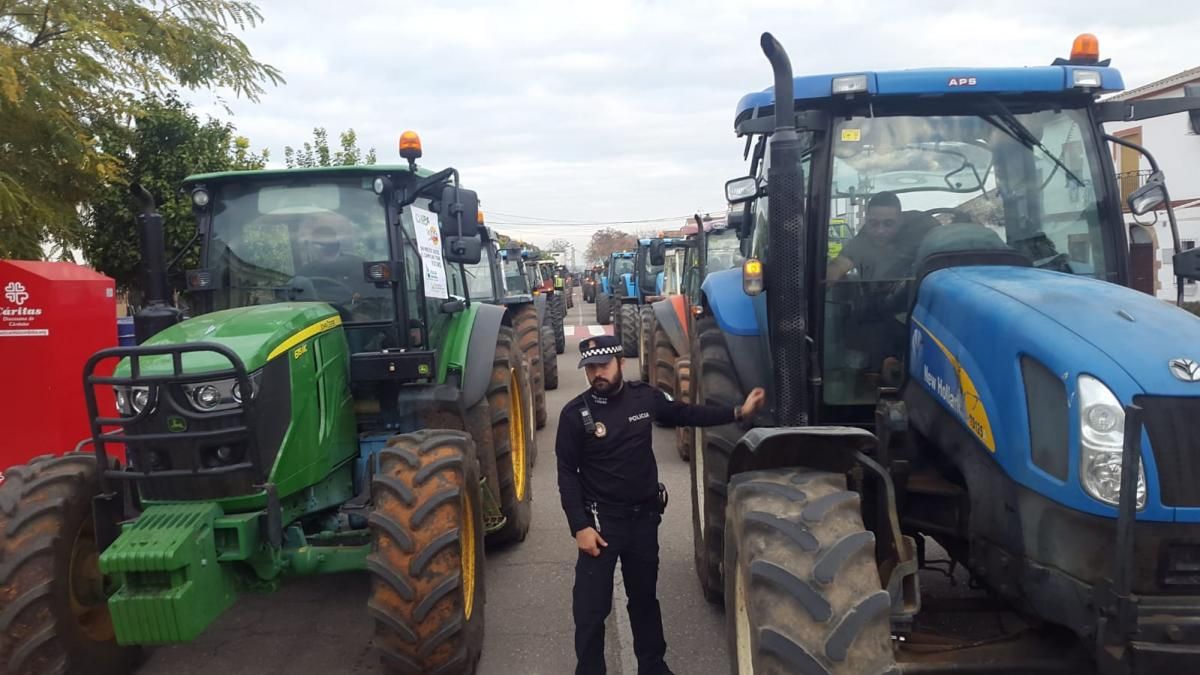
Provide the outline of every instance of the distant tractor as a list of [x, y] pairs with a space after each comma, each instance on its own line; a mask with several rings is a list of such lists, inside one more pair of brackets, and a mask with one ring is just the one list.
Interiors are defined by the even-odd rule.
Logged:
[[[0, 500], [0, 671], [17, 675], [57, 673], [119, 674], [135, 669], [140, 647], [193, 641], [246, 591], [269, 592], [294, 577], [362, 569], [372, 577], [366, 606], [385, 673], [473, 673], [483, 643], [484, 534], [521, 537], [529, 516], [503, 512], [494, 474], [497, 460], [519, 468], [529, 462], [529, 375], [503, 307], [471, 301], [459, 264], [480, 261], [476, 194], [459, 185], [458, 171], [419, 169], [420, 139], [406, 131], [399, 145], [407, 164], [202, 174], [185, 180], [197, 222], [201, 268], [187, 272], [190, 319], [168, 304], [161, 218], [144, 192], [139, 220], [148, 303], [135, 319], [138, 346], [104, 349], [90, 359], [83, 374], [92, 429], [92, 452], [42, 457], [7, 471]], [[102, 415], [96, 401], [105, 390], [116, 392], [117, 417]], [[517, 468], [512, 492], [528, 495], [528, 474]], [[116, 445], [125, 447], [128, 463], [115, 462]]]
[[617, 317], [621, 297], [637, 295], [633, 280], [635, 251], [612, 252], [600, 276], [598, 293], [596, 297], [596, 310], [597, 322], [602, 325], [612, 324]]
[[[764, 33], [761, 45], [774, 70], [774, 89], [749, 93], [739, 101], [732, 124], [751, 149], [748, 175], [726, 183], [727, 201], [744, 207], [742, 268], [706, 274], [692, 327], [693, 396], [702, 403], [733, 406], [754, 386], [768, 387], [769, 409], [748, 433], [733, 425], [699, 429], [692, 460], [695, 564], [706, 597], [724, 603], [732, 673], [1060, 672], [1187, 673], [1200, 671], [1200, 437], [1194, 430], [1200, 411], [1200, 319], [1132, 287], [1135, 279], [1153, 277], [1152, 256], [1132, 256], [1128, 220], [1160, 210], [1171, 232], [1178, 287], [1200, 277], [1200, 250], [1181, 250], [1167, 186], [1151, 153], [1126, 139], [1105, 135], [1103, 123], [1200, 110], [1196, 96], [1119, 102], [1100, 97], [1123, 88], [1120, 73], [1101, 60], [1095, 36], [1080, 35], [1069, 58], [1039, 67], [868, 71], [795, 77], [779, 42]], [[1142, 156], [1152, 175], [1122, 201], [1112, 162], [1115, 145]], [[962, 589], [922, 585], [924, 568], [964, 581]]]

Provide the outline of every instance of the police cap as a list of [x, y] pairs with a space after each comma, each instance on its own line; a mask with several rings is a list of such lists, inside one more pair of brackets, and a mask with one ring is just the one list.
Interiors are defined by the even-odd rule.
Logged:
[[581, 358], [579, 365], [580, 369], [588, 364], [601, 364], [606, 363], [613, 358], [623, 356], [623, 351], [619, 338], [605, 335], [605, 336], [590, 337], [581, 341], [579, 347]]

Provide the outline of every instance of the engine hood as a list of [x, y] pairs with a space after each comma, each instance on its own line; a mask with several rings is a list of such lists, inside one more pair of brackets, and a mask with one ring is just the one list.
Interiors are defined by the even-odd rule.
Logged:
[[[341, 317], [328, 303], [305, 303], [281, 303], [237, 308], [210, 313], [186, 320], [162, 331], [145, 342], [142, 346], [164, 346], [205, 342], [214, 342], [226, 346], [241, 358], [248, 373], [263, 367], [271, 359], [317, 334], [341, 326]], [[217, 352], [186, 352], [183, 357], [184, 370], [190, 374], [224, 370], [231, 367], [229, 361]], [[141, 371], [146, 374], [166, 374], [172, 372], [171, 356], [155, 356], [141, 359]], [[117, 376], [123, 376], [129, 373], [128, 359], [123, 359], [117, 369]]]
[[1200, 396], [1200, 382], [1184, 381], [1172, 374], [1171, 360], [1188, 358], [1200, 364], [1200, 318], [1171, 304], [1134, 290], [1086, 277], [1030, 268], [980, 266], [948, 269], [934, 274], [953, 274], [963, 281], [979, 284], [1005, 296], [1056, 323], [1105, 354], [1147, 394], [1174, 396]]

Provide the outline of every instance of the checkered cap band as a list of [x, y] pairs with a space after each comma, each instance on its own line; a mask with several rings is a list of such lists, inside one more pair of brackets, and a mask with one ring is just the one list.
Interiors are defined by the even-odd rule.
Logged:
[[614, 346], [599, 346], [593, 349], [586, 349], [581, 352], [581, 357], [585, 359], [597, 356], [620, 356], [624, 353], [622, 348], [619, 344]]

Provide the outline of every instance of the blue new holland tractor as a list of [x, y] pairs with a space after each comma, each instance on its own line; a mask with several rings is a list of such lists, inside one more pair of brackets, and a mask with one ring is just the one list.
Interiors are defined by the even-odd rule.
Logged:
[[[727, 198], [745, 209], [740, 233], [747, 258], [741, 269], [714, 272], [704, 280], [690, 347], [698, 401], [734, 405], [753, 386], [767, 386], [770, 405], [749, 433], [730, 426], [698, 430], [692, 469], [697, 571], [707, 597], [725, 604], [732, 671], [741, 673], [1020, 672], [1200, 672], [1200, 403], [1200, 319], [1139, 289], [1154, 273], [1127, 221], [1157, 210], [1172, 230], [1179, 283], [1200, 277], [1200, 251], [1180, 251], [1167, 187], [1150, 152], [1104, 132], [1103, 124], [1179, 113], [1198, 129], [1198, 98], [1104, 102], [1099, 95], [1123, 89], [1121, 75], [1099, 58], [1095, 37], [1081, 35], [1068, 58], [1043, 67], [935, 69], [793, 77], [789, 58], [776, 40], [765, 33], [761, 45], [774, 70], [774, 89], [749, 94], [738, 103], [734, 128], [751, 150], [749, 175], [726, 184]], [[1112, 162], [1114, 144], [1139, 152], [1152, 173], [1145, 185], [1122, 193]], [[917, 572], [941, 567], [950, 581]]]
[[619, 310], [622, 297], [636, 297], [636, 288], [633, 279], [635, 250], [612, 252], [601, 275], [600, 286], [595, 303], [598, 323], [604, 325], [612, 324], [615, 320], [619, 321]]

